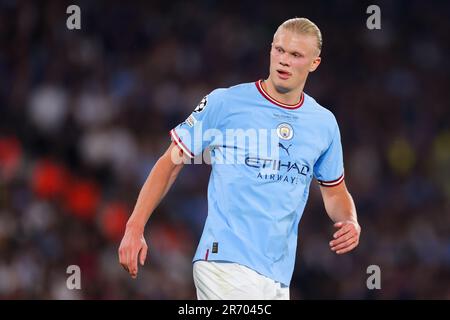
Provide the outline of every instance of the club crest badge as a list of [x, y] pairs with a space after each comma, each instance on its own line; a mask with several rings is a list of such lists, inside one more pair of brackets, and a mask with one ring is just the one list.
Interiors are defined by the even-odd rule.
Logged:
[[280, 139], [285, 140], [289, 140], [293, 138], [294, 133], [293, 129], [291, 125], [287, 123], [281, 123], [277, 128], [277, 134]]

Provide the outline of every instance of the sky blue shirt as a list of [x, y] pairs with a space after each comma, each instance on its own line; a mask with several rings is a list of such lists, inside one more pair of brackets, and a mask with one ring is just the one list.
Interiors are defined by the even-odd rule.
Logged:
[[261, 80], [254, 83], [246, 83], [224, 89], [216, 89], [204, 98], [189, 117], [170, 132], [171, 137], [186, 154], [193, 158], [205, 152], [210, 155], [212, 168], [208, 189], [208, 214], [200, 241], [193, 260], [207, 260], [235, 262], [246, 266], [265, 276], [289, 286], [294, 268], [297, 243], [298, 225], [308, 198], [310, 183], [314, 176], [322, 186], [334, 186], [342, 182], [344, 178], [343, 155], [338, 125], [333, 114], [321, 106], [311, 97], [303, 93], [297, 105], [287, 105], [276, 101], [263, 89]]

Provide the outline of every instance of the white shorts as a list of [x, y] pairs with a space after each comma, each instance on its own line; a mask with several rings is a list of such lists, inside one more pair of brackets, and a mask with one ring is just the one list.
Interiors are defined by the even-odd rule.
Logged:
[[289, 287], [285, 286], [280, 283], [260, 274], [253, 270], [245, 266], [236, 263], [208, 261], [199, 260], [194, 263], [193, 268], [193, 277], [196, 288], [198, 300], [290, 300]]

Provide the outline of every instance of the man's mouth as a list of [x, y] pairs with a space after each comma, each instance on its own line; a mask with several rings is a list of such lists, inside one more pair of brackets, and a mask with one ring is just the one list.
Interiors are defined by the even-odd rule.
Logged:
[[282, 70], [277, 70], [277, 71], [279, 78], [286, 80], [287, 79], [292, 75], [290, 72]]

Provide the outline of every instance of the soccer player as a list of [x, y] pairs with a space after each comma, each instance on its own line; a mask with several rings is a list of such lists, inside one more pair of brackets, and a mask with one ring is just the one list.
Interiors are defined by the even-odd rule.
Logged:
[[[152, 213], [172, 185], [187, 159], [201, 155], [204, 150], [210, 150], [212, 169], [208, 189], [208, 214], [200, 241], [193, 260], [193, 273], [198, 299], [289, 299], [289, 287], [295, 263], [298, 227], [308, 196], [311, 180], [315, 177], [319, 184], [326, 211], [337, 229], [329, 244], [332, 251], [342, 254], [353, 250], [359, 243], [360, 229], [354, 203], [345, 185], [343, 156], [339, 129], [335, 116], [303, 91], [309, 73], [315, 71], [321, 62], [322, 37], [319, 28], [307, 18], [293, 18], [281, 24], [274, 35], [270, 53], [270, 71], [267, 79], [214, 90], [203, 99], [191, 115], [182, 123], [170, 131], [172, 142], [168, 149], [158, 160], [142, 188], [119, 248], [119, 261], [134, 279], [138, 272], [138, 260], [143, 266], [148, 250], [143, 234], [144, 227]], [[256, 131], [260, 141], [249, 139], [229, 139], [230, 131], [235, 134]], [[259, 145], [271, 145], [269, 153], [264, 153]], [[267, 137], [258, 133], [268, 131]]]

